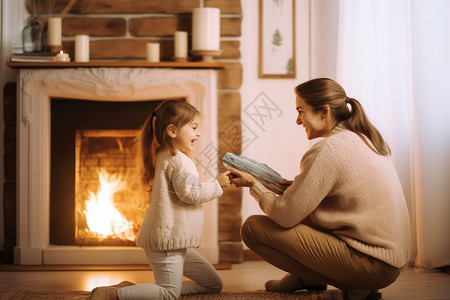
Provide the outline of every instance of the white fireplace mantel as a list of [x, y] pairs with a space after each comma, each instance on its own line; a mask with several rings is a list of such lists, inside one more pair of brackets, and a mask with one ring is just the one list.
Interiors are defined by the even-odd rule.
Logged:
[[[98, 247], [76, 246], [57, 246], [49, 244], [50, 168], [50, 100], [58, 98], [92, 101], [138, 101], [159, 100], [173, 98], [183, 98], [197, 108], [202, 115], [202, 136], [193, 155], [200, 155], [201, 151], [211, 145], [217, 145], [217, 71], [212, 69], [176, 69], [110, 67], [106, 68], [22, 68], [19, 72], [18, 99], [18, 163], [17, 186], [17, 244], [14, 254], [14, 263], [25, 265], [60, 264], [146, 264], [146, 259], [142, 249], [135, 247]], [[217, 201], [211, 201], [205, 205], [204, 233], [201, 247], [197, 250], [213, 263], [218, 262], [217, 209]], [[207, 170], [202, 170], [202, 165], [198, 165], [200, 174], [208, 174]]]

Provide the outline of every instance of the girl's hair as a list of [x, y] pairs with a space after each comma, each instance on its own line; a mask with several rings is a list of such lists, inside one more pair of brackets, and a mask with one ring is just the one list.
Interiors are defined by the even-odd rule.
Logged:
[[[377, 129], [371, 123], [366, 115], [360, 102], [353, 98], [348, 98], [342, 86], [333, 80], [328, 78], [318, 78], [302, 83], [295, 88], [295, 93], [302, 98], [318, 112], [324, 105], [328, 105], [332, 114], [338, 122], [342, 122], [346, 128], [354, 132], [376, 153], [380, 155], [387, 156], [391, 154], [391, 150]], [[347, 104], [350, 104], [351, 110], [348, 108]]]
[[135, 146], [137, 154], [138, 168], [139, 166], [142, 185], [145, 190], [150, 191], [155, 174], [156, 155], [159, 150], [164, 149], [168, 149], [174, 156], [178, 151], [173, 143], [173, 139], [168, 134], [167, 129], [169, 125], [173, 124], [178, 129], [194, 120], [194, 118], [200, 115], [199, 111], [192, 105], [182, 100], [166, 100], [159, 105], [145, 121], [135, 141]]

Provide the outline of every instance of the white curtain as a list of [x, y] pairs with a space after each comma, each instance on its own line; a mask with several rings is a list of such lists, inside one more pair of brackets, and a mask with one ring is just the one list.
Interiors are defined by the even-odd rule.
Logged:
[[450, 265], [450, 84], [450, 1], [444, 0], [339, 0], [339, 18], [336, 79], [343, 85], [349, 96], [358, 99], [364, 107], [371, 121], [381, 132], [391, 147], [395, 164], [405, 193], [411, 218], [413, 241], [413, 254], [411, 258], [411, 264], [418, 268], [427, 269]]

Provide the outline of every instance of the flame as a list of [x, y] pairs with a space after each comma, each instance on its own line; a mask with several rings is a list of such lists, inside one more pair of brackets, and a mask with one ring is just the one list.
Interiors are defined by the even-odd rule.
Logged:
[[126, 182], [122, 180], [121, 176], [115, 174], [110, 176], [105, 170], [98, 171], [100, 184], [97, 194], [90, 192], [89, 191], [90, 197], [86, 202], [86, 209], [85, 214], [87, 224], [91, 233], [95, 233], [101, 238], [118, 237], [132, 241], [135, 240], [134, 226], [132, 222], [127, 221], [114, 206], [113, 197], [116, 192], [126, 190]]

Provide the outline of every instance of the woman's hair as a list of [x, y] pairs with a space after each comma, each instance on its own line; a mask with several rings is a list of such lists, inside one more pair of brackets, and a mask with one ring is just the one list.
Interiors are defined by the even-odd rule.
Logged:
[[169, 137], [167, 130], [168, 126], [172, 124], [178, 129], [194, 120], [194, 118], [200, 115], [199, 111], [192, 105], [182, 100], [166, 100], [159, 105], [146, 120], [135, 140], [136, 156], [138, 163], [143, 188], [150, 192], [155, 173], [156, 154], [160, 149], [168, 149], [172, 155], [176, 154], [178, 150], [175, 146], [171, 137]]
[[[342, 122], [346, 128], [354, 132], [376, 153], [380, 155], [387, 156], [391, 154], [391, 150], [377, 129], [371, 123], [366, 115], [360, 102], [353, 98], [348, 98], [342, 86], [333, 80], [328, 78], [318, 78], [302, 83], [295, 88], [295, 93], [302, 98], [318, 112], [324, 105], [328, 105], [332, 114], [338, 122]], [[350, 104], [351, 111], [347, 105]]]

